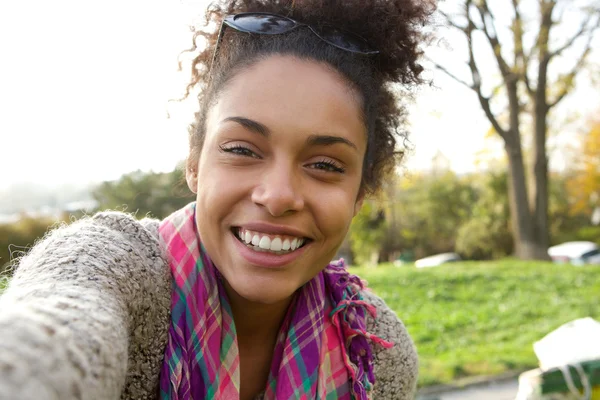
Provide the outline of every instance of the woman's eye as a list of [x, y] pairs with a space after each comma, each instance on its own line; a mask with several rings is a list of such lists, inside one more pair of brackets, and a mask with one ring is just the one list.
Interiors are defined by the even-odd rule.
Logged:
[[343, 174], [345, 171], [345, 169], [334, 162], [329, 160], [325, 160], [312, 164], [312, 168], [328, 172], [333, 172]]
[[223, 152], [231, 153], [237, 155], [248, 157], [257, 158], [259, 158], [257, 154], [248, 148], [243, 146], [237, 145], [233, 146], [229, 146], [231, 147], [224, 146], [220, 147]]

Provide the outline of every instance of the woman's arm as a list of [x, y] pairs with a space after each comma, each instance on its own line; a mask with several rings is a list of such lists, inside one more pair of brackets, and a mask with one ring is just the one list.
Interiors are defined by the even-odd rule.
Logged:
[[170, 295], [170, 275], [160, 252], [157, 238], [132, 217], [121, 213], [102, 213], [55, 230], [34, 247], [20, 262], [8, 287], [0, 299], [0, 399], [118, 399], [125, 390], [144, 398], [156, 383], [167, 332]]
[[415, 396], [418, 373], [418, 358], [415, 346], [404, 325], [382, 299], [370, 292], [364, 291], [363, 295], [366, 301], [374, 305], [377, 311], [377, 320], [368, 319], [367, 331], [395, 344], [393, 348], [387, 349], [374, 344], [374, 364], [376, 381], [372, 398], [380, 400], [413, 400]]

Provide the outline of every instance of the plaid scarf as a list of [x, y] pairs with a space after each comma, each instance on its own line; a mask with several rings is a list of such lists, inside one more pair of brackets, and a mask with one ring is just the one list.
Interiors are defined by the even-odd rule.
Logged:
[[[344, 261], [331, 264], [298, 291], [279, 332], [269, 376], [263, 397], [264, 400], [311, 399], [368, 399], [374, 380], [371, 346], [367, 339], [389, 348], [394, 345], [366, 332], [366, 312], [375, 317], [375, 307], [364, 302], [360, 294], [364, 287], [359, 278], [347, 273]], [[160, 398], [166, 400], [214, 399], [239, 399], [240, 385], [239, 353], [233, 316], [219, 273], [207, 255], [197, 235], [194, 202], [170, 216], [161, 223], [159, 230], [161, 241], [167, 252], [173, 278], [173, 286], [169, 335], [160, 376]]]

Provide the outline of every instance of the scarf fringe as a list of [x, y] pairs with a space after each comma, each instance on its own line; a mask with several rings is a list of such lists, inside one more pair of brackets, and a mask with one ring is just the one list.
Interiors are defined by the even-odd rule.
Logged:
[[387, 349], [392, 348], [394, 343], [367, 332], [365, 319], [367, 312], [373, 319], [377, 318], [376, 308], [362, 299], [361, 291], [365, 290], [366, 284], [359, 277], [350, 274], [347, 270], [344, 258], [332, 263], [325, 269], [325, 276], [331, 288], [332, 303], [335, 307], [330, 314], [333, 325], [337, 328], [340, 336], [346, 338], [346, 343], [343, 347], [344, 361], [352, 381], [352, 391], [355, 398], [362, 399], [368, 398], [368, 393], [372, 390], [375, 380], [373, 365], [373, 354], [367, 339]]

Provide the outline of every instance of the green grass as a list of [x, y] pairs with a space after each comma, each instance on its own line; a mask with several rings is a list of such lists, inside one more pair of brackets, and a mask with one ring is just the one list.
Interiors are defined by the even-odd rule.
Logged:
[[3, 291], [8, 283], [8, 278], [0, 276], [0, 293], [1, 295]]
[[386, 265], [375, 268], [353, 268], [352, 272], [367, 280], [374, 292], [383, 298], [405, 323], [418, 349], [420, 360], [420, 387], [447, 382], [469, 376], [495, 374], [537, 367], [537, 361], [532, 345], [555, 328], [571, 320], [589, 316], [600, 320], [600, 267], [577, 267], [539, 262], [526, 262], [507, 259], [496, 262], [467, 262], [420, 270], [413, 267], [395, 267]]

